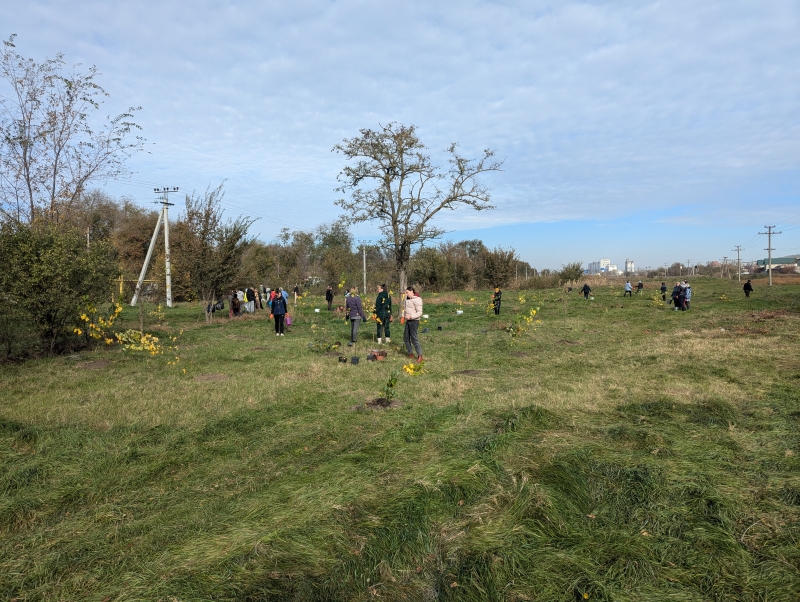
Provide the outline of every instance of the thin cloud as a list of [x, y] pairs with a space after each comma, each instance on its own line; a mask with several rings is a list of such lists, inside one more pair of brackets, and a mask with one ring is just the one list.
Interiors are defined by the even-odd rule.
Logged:
[[[98, 65], [113, 106], [143, 105], [140, 121], [156, 150], [131, 162], [138, 178], [199, 189], [227, 177], [228, 196], [245, 208], [285, 207], [309, 227], [336, 217], [334, 178], [345, 162], [330, 147], [361, 129], [392, 121], [414, 123], [435, 157], [453, 140], [470, 156], [489, 146], [506, 159], [504, 172], [487, 177], [498, 210], [476, 214], [456, 212], [446, 217], [445, 227], [456, 229], [560, 220], [605, 219], [681, 205], [688, 213], [673, 220], [735, 212], [749, 220], [753, 202], [768, 193], [776, 207], [796, 203], [800, 179], [800, 9], [794, 1], [752, 2], [429, 2], [377, 3], [360, 0], [331, 2], [142, 2], [123, 4], [83, 1], [67, 8], [55, 1], [27, 2], [5, 20], [22, 54], [38, 58], [64, 52], [68, 61]], [[269, 224], [258, 224], [264, 238], [275, 236]]]

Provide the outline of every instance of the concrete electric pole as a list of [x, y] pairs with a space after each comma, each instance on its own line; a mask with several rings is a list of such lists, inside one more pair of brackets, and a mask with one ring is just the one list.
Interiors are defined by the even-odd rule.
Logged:
[[366, 245], [368, 241], [364, 240], [360, 241], [362, 249], [363, 271], [363, 286], [362, 295], [366, 295]]
[[734, 249], [737, 253], [737, 278], [740, 283], [741, 280], [741, 269], [740, 254], [743, 249], [738, 244]]
[[769, 284], [770, 288], [772, 285], [772, 270], [771, 255], [771, 251], [774, 250], [771, 245], [771, 236], [774, 235], [780, 234], [783, 232], [773, 232], [772, 229], [776, 226], [763, 226], [768, 230], [757, 234], [762, 235], [766, 234], [768, 237], [768, 247], [764, 250], [768, 250], [768, 262]]
[[171, 264], [169, 240], [168, 206], [174, 205], [168, 201], [169, 192], [176, 192], [180, 189], [176, 187], [165, 187], [161, 188], [155, 188], [154, 192], [160, 196], [160, 201], [156, 201], [162, 205], [151, 241], [131, 302], [131, 306], [136, 306], [141, 289], [155, 246], [162, 220], [164, 224], [165, 258], [166, 294], [166, 299], [167, 307], [172, 308], [171, 273]]

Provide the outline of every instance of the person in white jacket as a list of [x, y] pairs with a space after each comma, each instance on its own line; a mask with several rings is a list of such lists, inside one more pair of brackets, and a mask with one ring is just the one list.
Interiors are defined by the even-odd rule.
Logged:
[[403, 310], [402, 317], [405, 323], [404, 336], [404, 342], [410, 358], [414, 358], [413, 349], [417, 354], [417, 362], [423, 362], [423, 357], [421, 347], [419, 342], [418, 333], [419, 321], [423, 312], [423, 305], [421, 297], [417, 296], [414, 288], [409, 286], [406, 290], [406, 298], [403, 305]]

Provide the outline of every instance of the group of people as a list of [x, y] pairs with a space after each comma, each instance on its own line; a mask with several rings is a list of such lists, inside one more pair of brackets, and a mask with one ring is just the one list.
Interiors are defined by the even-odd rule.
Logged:
[[[674, 307], [674, 311], [685, 311], [689, 310], [692, 296], [692, 292], [691, 285], [686, 281], [679, 281], [681, 282], [676, 282], [671, 294], [670, 302]], [[667, 287], [664, 281], [661, 285], [662, 300], [666, 301], [666, 297]]]
[[[288, 292], [281, 287], [274, 289], [261, 285], [255, 288], [250, 287], [228, 291], [229, 318], [240, 316], [244, 313], [254, 313], [258, 310], [270, 310], [270, 318], [274, 320], [276, 336], [284, 336], [286, 322], [285, 320], [288, 313]], [[297, 294], [297, 286], [294, 293]]]
[[[627, 295], [628, 296], [632, 297], [632, 293], [633, 287], [629, 279], [625, 282], [623, 297]], [[641, 295], [644, 287], [644, 283], [640, 280], [636, 286], [637, 294]]]
[[[404, 327], [404, 342], [409, 358], [413, 359], [416, 352], [417, 362], [424, 362], [419, 337], [419, 324], [423, 311], [423, 301], [412, 286], [407, 287], [400, 318], [400, 322]], [[377, 286], [377, 295], [372, 316], [376, 323], [376, 336], [378, 344], [382, 344], [384, 337], [387, 344], [391, 342], [391, 324], [394, 320], [391, 295], [387, 292], [386, 284]], [[350, 345], [356, 343], [360, 322], [368, 320], [356, 288], [351, 288], [346, 300], [345, 309], [351, 325], [351, 338]], [[326, 299], [329, 303], [329, 308], [332, 300], [326, 291]], [[332, 291], [330, 286], [327, 291]]]

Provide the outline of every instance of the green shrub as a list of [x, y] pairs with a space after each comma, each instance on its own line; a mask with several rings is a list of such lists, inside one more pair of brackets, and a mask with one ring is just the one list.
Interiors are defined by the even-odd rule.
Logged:
[[[4, 259], [4, 268], [0, 274], [0, 295], [5, 301], [4, 316], [0, 318], [0, 340], [5, 340], [6, 355], [45, 350], [51, 354], [69, 347], [75, 340], [73, 329], [78, 325], [82, 307], [87, 300], [96, 303], [106, 300], [110, 295], [112, 279], [118, 274], [118, 268], [113, 249], [107, 241], [95, 241], [87, 248], [86, 240], [78, 230], [68, 225], [3, 223], [0, 227], [0, 254]], [[38, 340], [18, 334], [35, 331]], [[35, 342], [37, 349], [30, 349]]]

